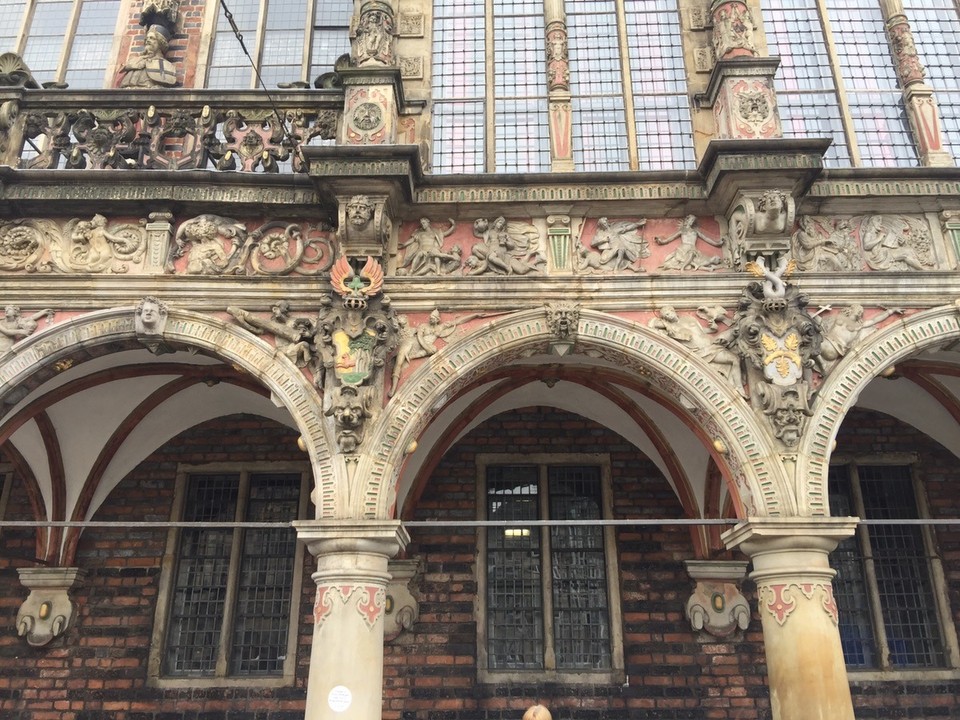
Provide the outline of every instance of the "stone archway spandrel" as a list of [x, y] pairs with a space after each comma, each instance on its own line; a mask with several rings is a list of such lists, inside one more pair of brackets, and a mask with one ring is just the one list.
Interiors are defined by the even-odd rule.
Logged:
[[[292, 362], [263, 340], [245, 330], [208, 315], [171, 307], [163, 333], [164, 340], [202, 349], [258, 379], [289, 412], [304, 439], [311, 461], [315, 482], [314, 498], [318, 511], [324, 517], [336, 517], [345, 501], [345, 474], [336, 472], [331, 460], [330, 445], [324, 425], [320, 397]], [[82, 314], [37, 332], [18, 345], [14, 351], [0, 360], [0, 392], [23, 381], [39, 369], [51, 364], [83, 347], [136, 339], [134, 308], [121, 307]]]
[[960, 337], [960, 309], [957, 304], [948, 304], [907, 316], [869, 335], [833, 369], [820, 388], [808, 430], [798, 450], [798, 478], [805, 479], [801, 502], [801, 513], [811, 515], [829, 515], [826, 487], [832, 447], [844, 418], [857, 401], [863, 389], [889, 367], [920, 351], [941, 345], [945, 342]]
[[[603, 358], [605, 354], [623, 368], [645, 378], [687, 410], [704, 436], [722, 441], [726, 463], [736, 483], [744, 512], [750, 515], [773, 516], [796, 514], [796, 499], [781, 462], [765, 429], [734, 388], [723, 382], [704, 362], [677, 347], [673, 342], [636, 323], [598, 311], [581, 310], [576, 341], [582, 352]], [[397, 476], [407, 449], [454, 394], [491, 370], [526, 356], [545, 353], [553, 335], [542, 310], [524, 310], [494, 320], [455, 343], [448, 344], [419, 367], [399, 389], [370, 435], [369, 453], [361, 462], [356, 477], [360, 479], [362, 490], [351, 502], [353, 510], [365, 517], [387, 518], [395, 501]]]

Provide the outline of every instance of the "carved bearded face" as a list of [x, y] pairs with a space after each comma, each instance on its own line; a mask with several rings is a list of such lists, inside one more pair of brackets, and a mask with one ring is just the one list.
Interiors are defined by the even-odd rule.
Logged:
[[356, 228], [363, 228], [372, 220], [373, 214], [373, 209], [369, 202], [364, 198], [358, 196], [352, 199], [347, 206], [346, 211], [347, 219], [350, 224]]

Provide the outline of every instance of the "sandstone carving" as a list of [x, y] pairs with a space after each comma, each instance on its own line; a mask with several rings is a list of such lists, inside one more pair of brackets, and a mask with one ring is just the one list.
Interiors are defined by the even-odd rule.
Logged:
[[81, 585], [86, 572], [78, 568], [18, 568], [20, 581], [30, 592], [18, 611], [16, 621], [18, 635], [25, 638], [28, 644], [35, 647], [42, 647], [63, 634], [73, 623], [76, 613], [76, 606], [69, 596], [68, 591], [73, 587]]
[[696, 227], [697, 219], [695, 215], [688, 215], [680, 223], [676, 232], [664, 238], [656, 237], [655, 242], [659, 245], [666, 245], [679, 239], [681, 245], [668, 256], [660, 266], [661, 270], [705, 270], [712, 271], [723, 264], [723, 259], [719, 257], [710, 257], [705, 255], [697, 249], [697, 241], [701, 240], [709, 245], [719, 248], [723, 245], [722, 239], [712, 239]]
[[857, 251], [852, 226], [849, 220], [840, 218], [835, 219], [802, 215], [799, 219], [798, 228], [792, 237], [792, 255], [799, 270], [816, 272], [849, 271], [862, 267], [862, 262]]
[[535, 226], [525, 223], [508, 221], [502, 216], [497, 218], [491, 223], [485, 218], [476, 219], [473, 234], [481, 240], [473, 246], [471, 255], [466, 259], [465, 274], [476, 275], [487, 273], [502, 275], [521, 275], [541, 273], [546, 265], [546, 258], [541, 254], [539, 230]]
[[186, 274], [221, 274], [225, 272], [232, 258], [246, 236], [246, 227], [241, 223], [232, 219], [210, 214], [204, 214], [185, 222], [178, 228], [167, 267], [168, 272], [174, 272], [173, 260], [186, 255], [187, 259], [185, 270]]
[[144, 0], [142, 10], [141, 8], [140, 23], [143, 26], [149, 26], [155, 23], [161, 23], [171, 30], [176, 27], [178, 20], [178, 16], [181, 0]]
[[144, 39], [144, 48], [141, 54], [121, 67], [120, 71], [123, 76], [119, 87], [127, 88], [148, 88], [173, 87], [178, 84], [175, 64], [166, 59], [166, 54], [169, 48], [170, 31], [162, 25], [152, 25], [147, 29]]
[[638, 263], [650, 254], [647, 242], [639, 233], [646, 223], [646, 218], [635, 222], [626, 221], [610, 222], [605, 216], [598, 219], [596, 232], [590, 243], [591, 251], [587, 251], [585, 247], [581, 246], [577, 266], [578, 272], [584, 274], [601, 271], [617, 271], [627, 269], [640, 273], [643, 269]]
[[278, 349], [299, 367], [307, 367], [314, 358], [312, 342], [316, 330], [313, 322], [306, 318], [295, 318], [290, 315], [290, 303], [282, 299], [271, 308], [270, 318], [263, 318], [235, 306], [229, 306], [225, 309], [237, 319], [238, 324], [254, 334], [270, 333], [275, 337]]
[[354, 63], [359, 66], [368, 65], [392, 65], [394, 60], [394, 42], [395, 20], [393, 10], [389, 3], [376, 0], [362, 3], [359, 22], [352, 45]]
[[547, 317], [547, 323], [551, 333], [554, 337], [550, 342], [550, 353], [562, 356], [567, 355], [572, 349], [575, 343], [577, 334], [581, 307], [579, 304], [567, 302], [558, 302], [554, 303], [548, 303], [544, 306]]
[[449, 219], [449, 227], [445, 230], [434, 228], [428, 218], [421, 218], [419, 227], [405, 243], [401, 243], [398, 248], [406, 252], [397, 267], [397, 275], [425, 276], [430, 275], [448, 275], [461, 267], [462, 251], [459, 246], [455, 246], [448, 251], [443, 250], [443, 240], [455, 231], [455, 220]]
[[410, 361], [430, 356], [438, 352], [437, 341], [451, 336], [459, 325], [487, 315], [478, 313], [462, 316], [452, 321], [442, 322], [439, 310], [435, 309], [431, 312], [427, 322], [411, 328], [407, 317], [402, 315], [398, 316], [399, 339], [395, 358], [389, 397], [395, 393], [402, 371]]
[[135, 331], [139, 342], [154, 354], [158, 355], [173, 352], [172, 348], [163, 343], [162, 339], [168, 316], [168, 306], [157, 298], [153, 296], [145, 296], [138, 304], [135, 310]]
[[860, 221], [860, 237], [867, 264], [871, 269], [885, 271], [925, 270], [934, 267], [932, 240], [928, 226], [922, 221], [910, 217], [898, 216], [872, 215]]
[[[687, 567], [696, 582], [695, 588], [685, 606], [686, 615], [694, 631], [701, 631], [717, 638], [727, 638], [749, 627], [750, 617], [750, 606], [735, 582], [727, 578], [712, 576], [722, 573], [699, 570], [693, 570], [691, 566], [708, 566], [712, 563], [701, 561], [687, 561]], [[718, 563], [712, 564], [720, 565], [741, 565], [741, 578], [746, 563]]]
[[713, 41], [716, 58], [721, 59], [743, 55], [754, 56], [758, 54], [754, 39], [754, 24], [746, 3], [742, 0], [714, 0], [712, 8], [713, 20]]
[[[903, 314], [903, 308], [884, 308], [882, 312], [868, 321], [864, 321], [864, 307], [856, 302], [834, 315], [821, 320], [823, 336], [820, 352], [816, 357], [818, 370], [824, 375], [828, 372], [856, 346], [864, 330], [874, 327], [895, 314]], [[831, 306], [824, 306], [819, 309], [815, 317], [831, 309]]]
[[48, 324], [54, 316], [54, 311], [50, 309], [41, 310], [24, 316], [19, 306], [9, 305], [5, 309], [4, 317], [0, 322], [0, 358], [8, 353], [16, 343], [34, 333], [38, 328], [40, 319], [46, 317]]

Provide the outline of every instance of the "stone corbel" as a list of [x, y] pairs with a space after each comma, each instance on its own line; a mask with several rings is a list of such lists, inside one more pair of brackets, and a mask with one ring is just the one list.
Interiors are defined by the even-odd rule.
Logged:
[[735, 267], [741, 268], [743, 263], [761, 256], [771, 259], [782, 253], [789, 252], [796, 211], [796, 201], [790, 192], [775, 188], [766, 190], [753, 190], [740, 192], [728, 215], [728, 219], [734, 255]]
[[576, 343], [581, 305], [568, 302], [545, 303], [545, 310], [547, 317], [547, 323], [553, 337], [550, 341], [550, 353], [561, 357], [570, 353]]
[[393, 226], [387, 204], [389, 198], [385, 195], [354, 195], [347, 197], [338, 195], [339, 215], [338, 237], [342, 256], [350, 257], [368, 257], [380, 258], [384, 256], [391, 237]]
[[410, 559], [408, 560], [390, 560], [388, 569], [392, 577], [387, 586], [384, 622], [384, 639], [388, 641], [394, 639], [405, 630], [410, 630], [419, 618], [419, 603], [417, 593], [422, 571], [422, 563], [420, 559]]
[[22, 585], [30, 591], [28, 596], [18, 611], [16, 622], [18, 635], [25, 638], [31, 646], [38, 647], [46, 645], [56, 638], [61, 636], [73, 623], [77, 608], [69, 596], [69, 589], [81, 586], [87, 571], [75, 567], [65, 568], [18, 568], [19, 579]]
[[688, 573], [696, 585], [686, 604], [686, 616], [695, 631], [702, 632], [717, 638], [727, 638], [748, 628], [750, 620], [750, 606], [738, 587], [746, 575], [747, 561], [703, 561], [691, 560], [685, 562]]

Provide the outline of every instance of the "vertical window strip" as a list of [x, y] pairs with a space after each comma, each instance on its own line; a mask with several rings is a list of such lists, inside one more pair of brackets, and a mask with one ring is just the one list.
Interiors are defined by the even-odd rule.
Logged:
[[657, 0], [653, 3], [642, 0], [625, 0], [628, 46], [634, 100], [639, 166], [640, 170], [679, 169], [691, 169], [695, 167], [691, 118], [682, 48], [680, 17], [675, 0]]
[[434, 6], [433, 35], [433, 171], [437, 173], [481, 173], [484, 169], [485, 112], [483, 99], [486, 93], [485, 68], [485, 8], [483, 0], [437, 0]]
[[19, 39], [27, 0], [7, 0], [4, 4], [3, 11], [0, 15], [0, 52], [16, 52], [19, 47]]
[[105, 69], [109, 63], [112, 46], [120, 10], [120, 0], [83, 0], [67, 63], [65, 81], [74, 89], [102, 88], [105, 83]]
[[905, 0], [904, 9], [909, 20], [918, 55], [927, 71], [927, 80], [934, 89], [941, 116], [944, 146], [956, 159], [960, 154], [960, 19], [954, 0]]
[[487, 467], [486, 498], [487, 520], [519, 521], [516, 527], [492, 527], [487, 531], [487, 619], [488, 667], [492, 670], [523, 669], [544, 669], [543, 592], [542, 588], [540, 534], [539, 529], [523, 525], [522, 521], [539, 519], [539, 475], [537, 466]]
[[314, 12], [311, 54], [311, 68], [306, 79], [311, 80], [324, 73], [332, 71], [337, 58], [350, 51], [349, 28], [354, 9], [352, 0], [327, 0], [321, 3], [315, 3]]
[[274, 88], [278, 83], [305, 80], [303, 64], [303, 50], [305, 39], [305, 28], [308, 21], [308, 0], [270, 0], [267, 6], [265, 26], [262, 30], [263, 46], [260, 64], [261, 77], [266, 88]]
[[763, 0], [761, 5], [765, 32], [770, 54], [781, 58], [781, 64], [775, 79], [775, 87], [785, 137], [831, 137], [833, 141], [825, 156], [827, 166], [849, 166], [851, 162], [842, 116], [816, 0]]
[[74, 0], [37, 0], [29, 27], [23, 56], [26, 63], [39, 83], [58, 80], [57, 74], [69, 25], [73, 10]]
[[876, 0], [826, 0], [839, 63], [846, 87], [850, 112], [855, 126], [862, 163], [868, 166], [914, 166], [918, 164], [915, 146], [909, 127], [884, 27], [882, 12]]
[[493, 29], [495, 71], [493, 91], [494, 97], [495, 168], [497, 172], [545, 172], [550, 170], [549, 136], [547, 110], [544, 15], [542, 0], [500, 0], [494, 6]]
[[[214, 89], [249, 89], [252, 85], [252, 72], [249, 61], [243, 52], [221, 8], [214, 37], [207, 78], [207, 87]], [[260, 0], [230, 0], [231, 11], [249, 52], [255, 57], [258, 40], [257, 29], [260, 7]]]
[[616, 5], [615, 0], [568, 0], [566, 4], [574, 137], [574, 151], [578, 169], [590, 171], [616, 171], [629, 169], [628, 145], [625, 114]]

